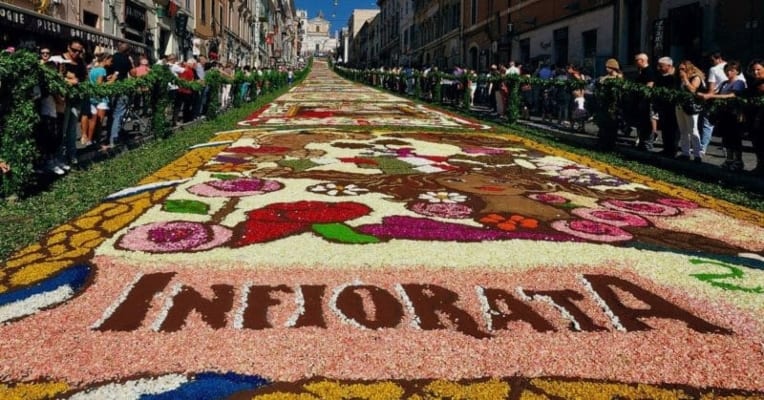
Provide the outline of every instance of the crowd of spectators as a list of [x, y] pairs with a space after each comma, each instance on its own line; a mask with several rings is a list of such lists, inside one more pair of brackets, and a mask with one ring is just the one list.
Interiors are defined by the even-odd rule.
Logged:
[[[122, 94], [107, 98], [72, 99], [47, 92], [46, 85], [40, 85], [36, 91], [37, 104], [41, 119], [36, 131], [36, 142], [41, 156], [36, 170], [40, 173], [63, 175], [78, 163], [78, 140], [81, 148], [93, 146], [102, 151], [107, 151], [118, 145], [124, 138], [123, 126], [127, 113], [133, 118], [149, 118], [151, 113], [151, 88], [140, 88], [135, 95]], [[127, 43], [120, 43], [113, 54], [98, 46], [93, 54], [86, 54], [84, 44], [80, 39], [71, 38], [62, 54], [53, 55], [50, 47], [41, 47], [39, 51], [40, 63], [59, 72], [67, 84], [74, 86], [84, 82], [103, 85], [148, 75], [151, 70], [150, 60], [144, 55], [137, 53]], [[203, 56], [181, 60], [174, 54], [168, 54], [156, 63], [167, 66], [173, 74], [182, 80], [204, 83], [205, 76], [210, 70], [217, 69], [223, 77], [233, 78], [239, 70], [247, 76], [253, 74], [264, 75], [264, 70], [235, 65], [231, 62], [223, 62]], [[177, 125], [205, 117], [209, 103], [209, 88], [203, 85], [199, 91], [171, 84], [169, 90], [173, 105], [171, 123]], [[224, 84], [221, 91], [220, 105], [223, 110], [233, 104], [230, 84]], [[242, 85], [239, 95], [246, 100], [257, 95], [262, 88]], [[7, 172], [9, 166], [1, 164], [3, 173]]]
[[[764, 107], [710, 107], [715, 99], [743, 98], [748, 99], [764, 99], [764, 60], [753, 60], [744, 67], [739, 61], [727, 61], [718, 53], [710, 55], [707, 73], [688, 59], [677, 62], [669, 57], [661, 57], [652, 66], [647, 54], [641, 53], [634, 56], [634, 66], [627, 75], [617, 59], [608, 59], [604, 65], [604, 73], [598, 77], [589, 76], [584, 69], [574, 64], [556, 66], [541, 62], [534, 69], [511, 62], [506, 65], [494, 64], [487, 71], [477, 72], [457, 65], [440, 75], [437, 67], [414, 68], [406, 67], [375, 70], [385, 74], [371, 74], [368, 83], [409, 95], [419, 94], [423, 99], [473, 108], [479, 106], [487, 108], [491, 117], [504, 119], [510, 98], [506, 80], [492, 79], [515, 74], [551, 82], [580, 80], [579, 90], [565, 85], [523, 83], [520, 87], [520, 102], [521, 118], [541, 117], [542, 121], [554, 124], [561, 128], [582, 131], [600, 106], [594, 94], [597, 86], [610, 79], [626, 79], [646, 87], [664, 88], [689, 93], [690, 100], [677, 104], [664, 98], [648, 99], [646, 92], [637, 92], [623, 99], [615, 122], [620, 134], [629, 135], [635, 130], [637, 134], [635, 146], [642, 151], [654, 151], [657, 139], [661, 142], [661, 154], [674, 158], [702, 163], [712, 136], [721, 137], [726, 159], [721, 167], [731, 171], [743, 171], [742, 142], [746, 134], [752, 142], [757, 161], [754, 173], [764, 176]], [[436, 79], [440, 79], [440, 99], [434, 99]]]

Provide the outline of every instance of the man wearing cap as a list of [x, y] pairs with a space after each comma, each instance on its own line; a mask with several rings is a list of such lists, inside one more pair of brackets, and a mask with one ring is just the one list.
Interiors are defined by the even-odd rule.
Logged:
[[[617, 138], [618, 124], [620, 116], [613, 116], [604, 121], [600, 121], [599, 138], [601, 147], [607, 149], [612, 148], [615, 144]], [[605, 75], [601, 76], [597, 81], [598, 84], [602, 84], [611, 79], [623, 79], [623, 74], [620, 69], [620, 65], [617, 60], [611, 58], [606, 61], [605, 68]]]

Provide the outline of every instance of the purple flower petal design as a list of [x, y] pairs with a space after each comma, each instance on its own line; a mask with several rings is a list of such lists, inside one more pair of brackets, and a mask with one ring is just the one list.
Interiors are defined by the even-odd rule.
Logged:
[[649, 226], [649, 222], [643, 218], [634, 214], [621, 211], [606, 209], [578, 208], [572, 210], [572, 214], [588, 220], [607, 224], [619, 227], [644, 227]]
[[258, 195], [279, 190], [283, 188], [283, 184], [274, 180], [268, 180], [257, 178], [236, 178], [238, 179], [216, 180], [198, 184], [188, 188], [188, 192], [204, 197], [240, 197]]
[[568, 235], [532, 232], [510, 232], [474, 227], [453, 223], [440, 222], [424, 218], [419, 218], [403, 216], [384, 217], [381, 224], [372, 224], [359, 226], [356, 230], [362, 233], [375, 236], [379, 238], [390, 239], [429, 240], [471, 242], [519, 239], [553, 241], [581, 241]]
[[677, 208], [649, 201], [632, 201], [612, 200], [608, 200], [601, 203], [605, 207], [616, 210], [645, 216], [671, 216], [676, 215], [680, 212]]
[[632, 239], [633, 235], [616, 226], [604, 223], [586, 220], [561, 220], [552, 223], [552, 227], [558, 231], [591, 241], [609, 243], [627, 241]]

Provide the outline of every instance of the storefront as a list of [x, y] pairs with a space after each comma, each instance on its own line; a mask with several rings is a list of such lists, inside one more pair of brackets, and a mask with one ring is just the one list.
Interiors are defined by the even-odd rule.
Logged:
[[95, 48], [99, 46], [109, 49], [115, 49], [119, 43], [124, 42], [133, 46], [137, 52], [145, 52], [146, 45], [142, 43], [102, 33], [90, 28], [78, 26], [5, 3], [0, 3], [0, 47], [4, 48], [9, 46], [34, 50], [42, 46], [48, 46], [55, 52], [64, 50], [70, 38], [78, 38], [83, 41], [87, 53], [92, 54]]

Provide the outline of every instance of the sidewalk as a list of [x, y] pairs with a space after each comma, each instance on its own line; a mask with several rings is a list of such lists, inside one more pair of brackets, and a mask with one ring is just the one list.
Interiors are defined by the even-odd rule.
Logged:
[[[743, 186], [749, 189], [764, 194], [764, 179], [756, 176], [750, 172], [756, 165], [756, 158], [752, 151], [752, 142], [748, 139], [744, 139], [743, 144], [744, 148], [743, 159], [745, 165], [744, 172], [733, 172], [720, 168], [725, 159], [720, 137], [713, 137], [702, 164], [663, 156], [659, 153], [662, 149], [662, 142], [660, 138], [656, 141], [654, 150], [650, 151], [637, 150], [636, 145], [636, 130], [629, 136], [619, 135], [615, 151], [625, 158], [635, 160], [658, 167], [674, 171], [695, 179], [733, 186]], [[573, 131], [568, 127], [560, 126], [555, 123], [543, 122], [540, 117], [532, 116], [528, 119], [520, 119], [518, 124], [543, 131], [553, 136], [555, 140], [584, 148], [593, 149], [597, 148], [598, 128], [593, 122], [586, 123], [584, 132]], [[470, 111], [477, 118], [501, 124], [503, 120], [492, 114], [490, 108], [483, 106], [473, 106]]]

